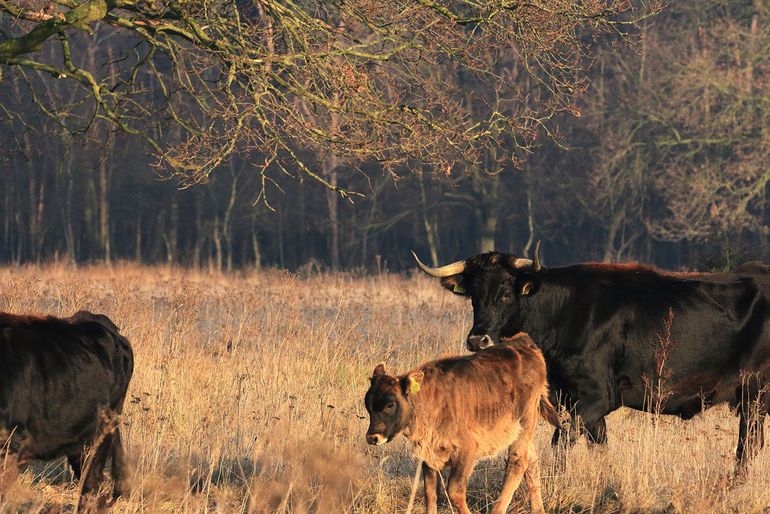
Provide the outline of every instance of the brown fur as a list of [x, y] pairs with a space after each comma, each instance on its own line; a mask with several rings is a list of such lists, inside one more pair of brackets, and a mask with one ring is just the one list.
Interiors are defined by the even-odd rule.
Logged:
[[597, 262], [589, 262], [584, 264], [583, 266], [594, 269], [628, 271], [659, 271], [657, 268], [651, 265], [632, 262], [611, 263]]
[[[401, 405], [406, 422], [400, 431], [411, 441], [415, 455], [424, 461], [426, 505], [428, 513], [436, 512], [435, 473], [448, 465], [452, 468], [448, 491], [450, 499], [461, 514], [469, 512], [465, 500], [465, 491], [468, 478], [477, 459], [494, 456], [508, 447], [509, 455], [503, 491], [492, 512], [497, 513], [505, 512], [522, 477], [526, 476], [533, 512], [544, 512], [540, 492], [538, 462], [532, 439], [538, 416], [559, 427], [558, 414], [548, 399], [545, 362], [540, 351], [526, 334], [518, 334], [501, 344], [470, 355], [442, 359], [426, 363], [400, 377], [384, 374], [384, 368], [376, 368], [369, 394], [394, 394]], [[419, 391], [410, 390], [410, 377], [419, 376]]]
[[[685, 279], [715, 281], [720, 282], [729, 282], [736, 278], [728, 273], [717, 273], [698, 271], [678, 271], [661, 269], [653, 265], [631, 262], [613, 263], [591, 262], [575, 265], [588, 269], [608, 271], [648, 273], [652, 273], [664, 276], [676, 277]], [[739, 267], [735, 272], [739, 274], [758, 274], [767, 273], [764, 269], [764, 265], [758, 261], [752, 261]]]

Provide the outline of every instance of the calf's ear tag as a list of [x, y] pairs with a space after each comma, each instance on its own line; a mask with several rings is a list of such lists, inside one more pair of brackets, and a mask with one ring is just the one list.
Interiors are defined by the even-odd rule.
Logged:
[[528, 296], [531, 292], [531, 284], [527, 281], [522, 287], [520, 295], [523, 296]]
[[453, 288], [453, 292], [459, 294], [465, 294], [466, 292], [465, 288], [458, 284], [455, 284]]
[[413, 378], [410, 377], [409, 382], [409, 393], [411, 394], [415, 394], [419, 392], [420, 390], [420, 385], [418, 381]]

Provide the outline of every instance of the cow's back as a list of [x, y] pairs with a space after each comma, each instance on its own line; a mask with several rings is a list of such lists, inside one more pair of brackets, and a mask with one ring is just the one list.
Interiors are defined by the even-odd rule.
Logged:
[[[649, 408], [649, 383], [658, 373], [660, 351], [665, 353], [666, 385], [672, 392], [665, 404], [663, 412], [689, 418], [707, 406], [734, 400], [744, 372], [760, 372], [770, 351], [770, 302], [770, 276], [747, 273], [680, 273], [633, 266], [583, 264], [543, 271], [549, 283], [540, 289], [538, 312], [558, 313], [555, 318], [532, 313], [526, 329], [541, 342], [548, 360], [549, 380], [571, 409], [577, 403], [592, 404], [595, 411], [607, 413], [621, 406], [643, 410]], [[545, 304], [569, 290], [557, 308]]]

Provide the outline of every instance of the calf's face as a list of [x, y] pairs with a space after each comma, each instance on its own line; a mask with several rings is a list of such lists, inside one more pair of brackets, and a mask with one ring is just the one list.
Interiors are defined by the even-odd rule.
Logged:
[[370, 423], [366, 437], [367, 443], [374, 445], [379, 445], [389, 442], [406, 428], [411, 416], [410, 396], [418, 393], [424, 374], [420, 371], [415, 371], [401, 378], [387, 373], [383, 364], [377, 364], [371, 379], [371, 385], [365, 396], [365, 406], [370, 418]]

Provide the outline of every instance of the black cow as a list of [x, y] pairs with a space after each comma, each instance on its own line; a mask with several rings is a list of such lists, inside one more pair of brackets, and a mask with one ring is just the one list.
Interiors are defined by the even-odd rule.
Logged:
[[19, 316], [0, 312], [0, 440], [0, 447], [10, 448], [20, 461], [31, 459], [50, 459], [66, 456], [78, 481], [86, 458], [86, 449], [96, 445], [84, 484], [84, 492], [98, 490], [107, 460], [112, 456], [113, 497], [121, 495], [126, 487], [125, 458], [119, 430], [108, 417], [121, 412], [127, 390], [133, 371], [133, 353], [129, 342], [119, 334], [118, 328], [105, 316], [82, 311], [69, 318]]
[[[763, 444], [763, 420], [770, 407], [770, 392], [763, 390], [770, 385], [770, 275], [764, 275], [755, 263], [737, 273], [673, 273], [639, 265], [587, 263], [548, 269], [541, 267], [536, 246], [533, 260], [494, 251], [438, 268], [429, 268], [417, 259], [422, 271], [441, 279], [442, 285], [455, 293], [470, 297], [474, 312], [474, 322], [466, 346], [473, 352], [524, 330], [544, 352], [552, 394], [582, 419], [582, 428], [593, 443], [606, 443], [605, 416], [621, 406], [647, 411], [654, 409], [686, 419], [713, 405], [729, 402], [741, 419], [736, 455], [739, 472]], [[554, 445], [566, 434], [554, 433]]]

